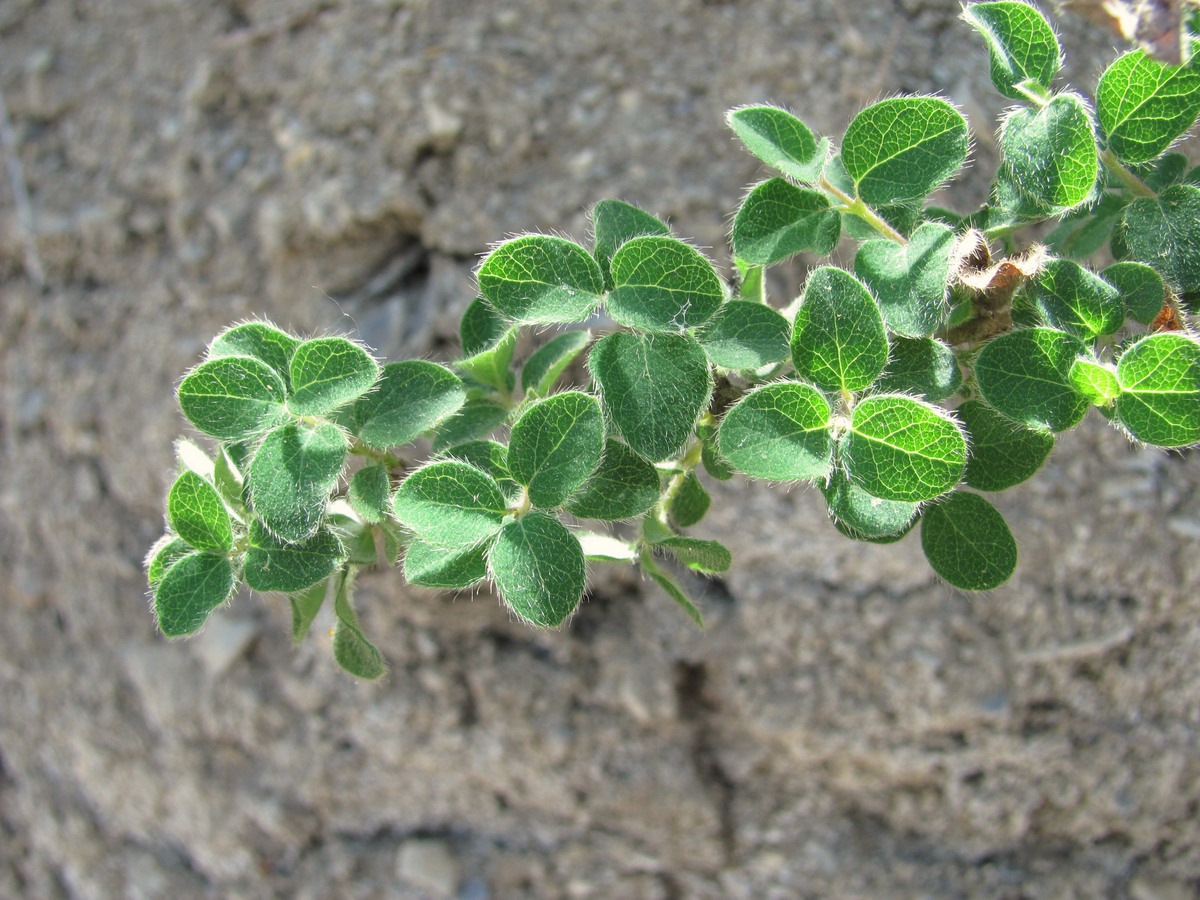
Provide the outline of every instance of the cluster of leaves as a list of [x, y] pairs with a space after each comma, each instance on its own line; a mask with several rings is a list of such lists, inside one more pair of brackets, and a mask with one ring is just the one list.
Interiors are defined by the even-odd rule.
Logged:
[[[149, 555], [148, 570], [158, 624], [167, 636], [191, 633], [244, 582], [253, 590], [288, 594], [298, 640], [332, 594], [335, 656], [345, 669], [368, 679], [383, 673], [382, 657], [362, 634], [352, 604], [353, 575], [361, 566], [401, 564], [409, 583], [459, 591], [489, 579], [511, 612], [535, 626], [556, 627], [574, 612], [584, 594], [588, 560], [637, 566], [700, 621], [672, 565], [707, 574], [725, 572], [732, 559], [721, 543], [687, 535], [711, 504], [699, 474], [816, 485], [834, 526], [850, 539], [896, 542], [919, 524], [922, 548], [937, 575], [963, 590], [987, 590], [1007, 580], [1017, 564], [1017, 545], [1000, 512], [982, 495], [1021, 484], [1040, 468], [1057, 440], [1093, 407], [1138, 443], [1171, 448], [1200, 443], [1200, 344], [1186, 326], [1189, 305], [1200, 289], [1200, 173], [1170, 149], [1200, 115], [1200, 66], [1170, 66], [1136, 50], [1117, 59], [1101, 76], [1093, 101], [1054, 86], [1063, 59], [1055, 33], [1036, 8], [1015, 1], [968, 5], [963, 16], [986, 41], [995, 89], [1018, 104], [1000, 124], [1001, 161], [987, 205], [966, 217], [929, 204], [929, 197], [964, 167], [969, 151], [968, 124], [951, 103], [934, 96], [888, 98], [861, 111], [836, 147], [784, 109], [761, 105], [733, 110], [728, 121], [747, 149], [779, 173], [752, 187], [734, 216], [731, 240], [738, 276], [732, 289], [704, 255], [647, 212], [613, 199], [592, 208], [592, 248], [561, 237], [529, 235], [498, 244], [478, 269], [479, 293], [461, 320], [463, 357], [448, 367], [417, 359], [380, 366], [361, 346], [340, 336], [300, 340], [262, 322], [237, 325], [217, 337], [178, 389], [187, 420], [220, 443], [211, 455], [187, 440], [178, 444], [180, 470], [167, 498], [168, 533]], [[796, 301], [780, 312], [767, 297], [765, 271], [799, 253], [830, 255], [847, 237], [858, 242], [852, 268], [813, 268]], [[1047, 246], [1018, 247], [1019, 230], [1050, 220]], [[536, 331], [545, 342], [516, 365], [523, 331]], [[1081, 263], [1100, 251], [1112, 259], [1099, 273]]]

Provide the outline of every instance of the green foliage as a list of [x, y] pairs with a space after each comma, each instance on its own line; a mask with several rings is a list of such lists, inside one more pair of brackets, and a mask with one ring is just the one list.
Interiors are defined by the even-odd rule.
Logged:
[[[851, 540], [892, 544], [915, 530], [933, 572], [962, 591], [986, 591], [1003, 583], [1017, 566], [1017, 542], [997, 508], [975, 491], [1002, 492], [1036, 475], [1058, 440], [1092, 409], [1135, 442], [1168, 449], [1200, 445], [1200, 344], [1189, 319], [1200, 294], [1200, 171], [1172, 150], [1200, 113], [1200, 69], [1192, 59], [1173, 67], [1137, 50], [1120, 56], [1099, 78], [1094, 112], [1082, 94], [1056, 85], [1064, 59], [1054, 31], [1035, 6], [1005, 0], [966, 5], [962, 17], [981, 37], [996, 90], [1015, 104], [1000, 123], [1000, 161], [983, 208], [960, 212], [929, 200], [965, 166], [970, 142], [966, 120], [937, 96], [891, 97], [861, 110], [838, 143], [777, 106], [743, 106], [728, 113], [728, 124], [747, 150], [775, 172], [751, 187], [731, 219], [732, 278], [655, 216], [624, 201], [602, 200], [591, 209], [592, 248], [560, 236], [528, 235], [498, 244], [484, 259], [460, 324], [460, 358], [381, 363], [346, 337], [302, 339], [264, 322], [245, 322], [220, 333], [178, 387], [178, 404], [191, 425], [217, 442], [211, 451], [183, 439], [165, 506], [166, 532], [145, 559], [154, 615], [165, 636], [193, 634], [240, 586], [288, 595], [295, 641], [322, 615], [331, 616], [334, 660], [357, 678], [380, 678], [386, 665], [357, 618], [352, 590], [362, 568], [401, 565], [408, 583], [433, 590], [495, 589], [512, 615], [536, 627], [559, 627], [584, 601], [588, 564], [635, 566], [701, 626], [702, 613], [684, 585], [731, 569], [730, 550], [709, 535], [690, 534], [731, 488], [710, 492], [712, 478], [812, 483], [824, 499], [832, 526]], [[796, 300], [777, 302], [769, 268], [803, 253], [823, 257], [836, 252], [854, 271], [823, 261], [812, 267]]]

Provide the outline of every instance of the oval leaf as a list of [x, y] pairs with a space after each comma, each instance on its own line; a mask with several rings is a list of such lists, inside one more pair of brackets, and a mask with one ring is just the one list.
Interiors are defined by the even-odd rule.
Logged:
[[497, 533], [507, 512], [507, 502], [493, 477], [467, 464], [453, 459], [431, 463], [409, 475], [399, 487], [393, 501], [396, 518], [420, 538], [436, 547], [455, 549], [463, 549], [481, 544]]
[[591, 209], [594, 237], [594, 247], [593, 254], [604, 274], [606, 290], [611, 290], [613, 286], [609, 265], [614, 255], [621, 246], [632, 238], [649, 235], [669, 235], [670, 231], [667, 225], [654, 216], [637, 207], [619, 200], [602, 200]]
[[1127, 206], [1121, 232], [1132, 256], [1156, 269], [1178, 294], [1187, 294], [1200, 290], [1200, 187], [1188, 184], [1169, 187], [1156, 198], [1139, 198]]
[[207, 353], [209, 360], [231, 356], [247, 356], [256, 358], [268, 364], [290, 386], [289, 368], [291, 356], [300, 343], [298, 339], [264, 322], [249, 322], [231, 327], [216, 337], [209, 346]]
[[1134, 437], [1151, 445], [1163, 447], [1183, 447], [1200, 443], [1200, 344], [1191, 336], [1178, 333], [1162, 333], [1147, 336], [1133, 344], [1118, 360], [1117, 373], [1122, 391], [1116, 402], [1117, 418]]
[[756, 186], [744, 200], [736, 215], [732, 231], [732, 244], [735, 258], [745, 266], [770, 266], [803, 251], [809, 250], [821, 255], [829, 253], [837, 244], [841, 231], [841, 217], [824, 195], [812, 189], [800, 188], [781, 178], [774, 178]]
[[1082, 99], [1072, 94], [1060, 94], [1038, 109], [1019, 108], [1009, 113], [1002, 126], [1000, 144], [1004, 162], [1004, 180], [1022, 197], [1047, 215], [1060, 214], [1093, 198], [1099, 172], [1099, 156], [1089, 114]]
[[653, 465], [620, 441], [610, 440], [605, 445], [604, 455], [599, 466], [579, 491], [567, 501], [566, 509], [577, 517], [611, 521], [633, 518], [649, 510], [658, 499], [660, 492], [660, 477]]
[[225, 556], [200, 552], [184, 555], [166, 571], [154, 592], [154, 610], [157, 622], [164, 635], [172, 637], [194, 633], [202, 626], [212, 610], [229, 599], [236, 585], [232, 564]]
[[907, 338], [896, 338], [892, 343], [890, 359], [884, 373], [876, 385], [876, 389], [884, 393], [904, 393], [916, 395], [929, 402], [935, 402], [948, 398], [958, 391], [962, 383], [962, 375], [953, 351], [945, 344], [932, 338], [911, 339]]
[[1054, 435], [1047, 431], [1029, 429], [1021, 426], [977, 400], [970, 400], [961, 404], [956, 411], [970, 435], [970, 454], [964, 478], [968, 486], [985, 491], [1002, 491], [1027, 480], [1042, 466], [1055, 443]]
[[586, 585], [585, 561], [580, 543], [558, 520], [545, 513], [535, 511], [504, 526], [488, 554], [489, 570], [503, 600], [518, 617], [535, 626], [554, 627], [560, 624], [577, 608]]
[[933, 97], [904, 97], [884, 100], [867, 107], [854, 118], [844, 135], [841, 155], [844, 166], [861, 200], [873, 206], [923, 199], [956, 173], [965, 162], [969, 147], [968, 125], [962, 115], [947, 101]]
[[598, 263], [583, 247], [566, 239], [541, 235], [529, 235], [503, 243], [489, 254], [479, 269], [478, 278], [481, 291], [493, 308], [508, 320], [518, 323], [566, 323], [585, 320], [596, 308], [604, 291], [604, 279]]
[[967, 460], [967, 444], [960, 427], [940, 409], [905, 396], [877, 395], [862, 400], [854, 407], [849, 430], [842, 440], [841, 459], [851, 478], [872, 496], [887, 500], [913, 502], [931, 500], [950, 490], [961, 479]]
[[806, 283], [800, 308], [795, 319], [791, 346], [794, 366], [799, 374], [823, 389], [832, 392], [858, 392], [872, 385], [885, 368], [888, 357], [888, 344], [883, 318], [876, 302], [864, 285], [847, 272], [837, 268], [826, 266], [814, 270]]
[[409, 583], [427, 588], [443, 590], [458, 590], [472, 587], [487, 576], [486, 545], [463, 549], [448, 549], [435, 546], [415, 538], [407, 547], [404, 559], [404, 577]]
[[1101, 335], [1113, 334], [1124, 325], [1125, 311], [1119, 291], [1096, 275], [1071, 260], [1055, 259], [1047, 262], [1032, 283], [1031, 294], [1034, 304], [1046, 323], [1085, 341], [1090, 341]]
[[727, 115], [727, 122], [748, 151], [770, 166], [799, 181], [812, 184], [819, 180], [827, 156], [829, 143], [827, 139], [818, 141], [811, 131], [801, 120], [781, 108], [769, 106], [751, 106], [731, 110]]
[[1004, 0], [1000, 2], [974, 3], [964, 7], [963, 18], [982, 35], [989, 51], [991, 79], [997, 90], [1006, 97], [1016, 100], [1025, 100], [1032, 96], [1049, 94], [1054, 79], [1062, 66], [1062, 52], [1054, 31], [1039, 11], [1026, 3]]
[[1120, 56], [1102, 74], [1096, 91], [1097, 117], [1109, 148], [1124, 164], [1144, 163], [1160, 155], [1191, 128], [1200, 112], [1200, 70], [1191, 65], [1181, 66], [1167, 64], [1151, 57], [1141, 49]]
[[361, 347], [343, 337], [316, 338], [303, 342], [293, 352], [289, 367], [292, 392], [287, 404], [292, 413], [301, 416], [315, 416], [324, 415], [360, 397], [371, 388], [379, 374], [379, 364]]
[[1069, 374], [1072, 385], [1080, 395], [1096, 406], [1107, 407], [1122, 391], [1115, 372], [1111, 367], [1085, 358], [1079, 358], [1072, 365]]
[[248, 479], [251, 502], [255, 513], [272, 533], [286, 542], [300, 542], [312, 536], [322, 523], [330, 493], [338, 481], [348, 450], [347, 438], [338, 427], [327, 423], [313, 427], [291, 422], [270, 433], [259, 448], [250, 465]]
[[353, 429], [359, 438], [370, 447], [383, 450], [404, 445], [449, 419], [463, 406], [467, 394], [462, 381], [450, 371], [435, 363], [422, 360], [409, 360], [385, 365], [377, 388], [356, 402], [352, 412]]
[[168, 494], [168, 517], [175, 532], [193, 548], [224, 554], [232, 550], [233, 538], [231, 518], [216, 488], [208, 481], [193, 471], [185, 471], [176, 479]]
[[1017, 561], [1017, 546], [1012, 534], [1000, 513], [984, 498], [972, 493], [955, 492], [923, 513], [921, 536], [923, 550], [934, 571], [950, 584], [963, 590], [980, 591], [995, 588], [1009, 578], [1015, 569]]
[[509, 471], [515, 481], [527, 488], [530, 501], [535, 507], [550, 509], [558, 507], [588, 479], [600, 462], [604, 449], [605, 434], [604, 419], [599, 402], [591, 395], [580, 392], [568, 392], [538, 401], [528, 408], [512, 428], [507, 460]]
[[246, 582], [252, 589], [265, 592], [276, 591], [290, 593], [301, 591], [323, 581], [340, 567], [346, 558], [345, 551], [337, 537], [327, 529], [321, 529], [304, 542], [288, 544], [276, 539], [255, 521], [249, 531], [249, 548], [245, 562], [244, 575]]
[[647, 236], [632, 239], [623, 244], [611, 260], [611, 271], [614, 288], [605, 301], [609, 314], [619, 323], [644, 331], [681, 331], [704, 323], [717, 311], [724, 299], [724, 288], [711, 263], [696, 249], [671, 237]]
[[793, 382], [781, 382], [763, 386], [748, 393], [725, 414], [718, 435], [718, 447], [721, 456], [734, 468], [752, 477], [776, 481], [809, 480], [824, 477], [829, 471], [833, 445], [830, 429], [831, 411], [828, 401], [820, 391], [810, 385]]
[[712, 363], [727, 369], [756, 369], [769, 364], [786, 360], [790, 353], [790, 326], [786, 318], [774, 309], [759, 302], [737, 300], [725, 304], [697, 336]]
[[915, 518], [920, 505], [914, 502], [887, 500], [872, 496], [851, 480], [844, 470], [839, 468], [833, 471], [827, 484], [821, 486], [830, 516], [842, 531], [857, 540], [875, 541], [905, 534]]
[[940, 328], [948, 310], [946, 298], [950, 267], [950, 255], [955, 239], [953, 229], [938, 223], [924, 223], [914, 231], [906, 245], [900, 245], [890, 240], [870, 240], [859, 246], [854, 265], [856, 274], [878, 298], [887, 327], [891, 332], [908, 337], [930, 337]]
[[285, 401], [286, 389], [282, 377], [266, 363], [253, 357], [232, 356], [210, 360], [199, 365], [183, 379], [178, 391], [178, 401], [186, 417], [200, 431], [222, 440], [237, 441], [255, 437], [271, 429], [286, 417]]
[[1033, 328], [1002, 335], [988, 342], [976, 358], [975, 373], [980, 392], [989, 405], [1013, 421], [1038, 430], [1057, 432], [1073, 427], [1087, 414], [1088, 402], [1075, 391], [1070, 379], [1070, 369], [1075, 360], [1088, 352], [1079, 341], [1063, 332], [1047, 328]]
[[1109, 284], [1113, 285], [1120, 293], [1127, 317], [1145, 325], [1151, 324], [1162, 308], [1166, 300], [1165, 287], [1162, 276], [1148, 265], [1132, 261], [1122, 261], [1109, 266], [1101, 272], [1101, 277]]
[[604, 406], [614, 424], [634, 450], [652, 461], [661, 461], [681, 449], [691, 434], [699, 416], [707, 408], [712, 389], [711, 371], [703, 349], [695, 339], [686, 335], [618, 333], [605, 337], [594, 346], [589, 357], [589, 368], [600, 389]]

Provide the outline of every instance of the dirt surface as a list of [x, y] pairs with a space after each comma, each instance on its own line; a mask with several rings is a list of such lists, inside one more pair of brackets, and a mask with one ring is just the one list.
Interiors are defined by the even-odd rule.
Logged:
[[[998, 499], [1022, 546], [1018, 576], [989, 596], [960, 596], [931, 577], [915, 537], [885, 548], [846, 543], [827, 525], [815, 494], [722, 483], [701, 533], [728, 541], [738, 561], [728, 580], [698, 586], [710, 627], [699, 633], [662, 593], [623, 572], [596, 571], [584, 608], [565, 630], [540, 633], [515, 624], [491, 595], [455, 598], [405, 588], [394, 574], [363, 578], [362, 618], [392, 666], [383, 683], [363, 686], [336, 671], [323, 632], [293, 650], [284, 600], [242, 595], [194, 640], [170, 644], [154, 633], [140, 560], [159, 533], [179, 419], [171, 388], [219, 327], [253, 314], [308, 334], [350, 329], [388, 356], [452, 354], [457, 316], [473, 295], [471, 269], [489, 242], [520, 231], [554, 230], [584, 238], [588, 205], [614, 195], [655, 211], [724, 260], [728, 214], [760, 169], [729, 138], [721, 113], [735, 104], [773, 99], [797, 109], [816, 130], [837, 135], [864, 102], [894, 91], [939, 91], [958, 101], [976, 126], [976, 170], [990, 173], [995, 96], [955, 1], [846, 2], [340, 0], [3, 0], [0, 4], [0, 82], [30, 199], [26, 218], [7, 178], [0, 191], [0, 897], [602, 897], [1102, 897], [1179, 900], [1197, 896], [1200, 861], [1200, 475], [1197, 457], [1144, 453], [1094, 418], [1063, 439], [1040, 478]], [[1074, 72], [1093, 77], [1111, 51], [1111, 37], [1078, 20], [1061, 21]], [[45, 277], [40, 286], [25, 242], [31, 234]], [[966, 205], [980, 190], [965, 182], [952, 196]]]

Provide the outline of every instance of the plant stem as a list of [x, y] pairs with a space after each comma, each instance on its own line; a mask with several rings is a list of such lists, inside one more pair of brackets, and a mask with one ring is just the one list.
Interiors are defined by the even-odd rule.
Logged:
[[833, 185], [826, 177], [822, 176], [819, 186], [838, 199], [842, 203], [840, 211], [857, 216], [885, 237], [901, 245], [907, 245], [907, 239], [873, 211], [860, 199], [852, 197]]
[[1109, 148], [1101, 152], [1101, 160], [1109, 171], [1113, 174], [1136, 196], [1152, 198], [1158, 197], [1157, 193], [1153, 190], [1121, 163], [1114, 153]]

